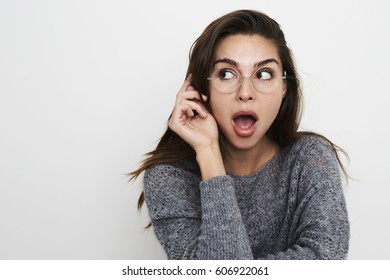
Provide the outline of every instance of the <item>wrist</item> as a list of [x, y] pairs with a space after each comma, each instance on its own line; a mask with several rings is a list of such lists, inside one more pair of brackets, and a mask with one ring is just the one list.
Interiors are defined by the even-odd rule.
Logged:
[[218, 176], [222, 176], [226, 175], [226, 173], [224, 165], [220, 148], [218, 144], [213, 145], [196, 150], [196, 159], [201, 171], [202, 179], [205, 180]]

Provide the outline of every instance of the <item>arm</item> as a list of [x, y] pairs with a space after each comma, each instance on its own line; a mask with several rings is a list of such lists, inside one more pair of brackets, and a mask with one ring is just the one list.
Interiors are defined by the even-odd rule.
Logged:
[[267, 255], [265, 259], [346, 259], [349, 245], [349, 226], [348, 215], [342, 186], [340, 178], [339, 169], [335, 156], [327, 144], [312, 138], [300, 153], [298, 157], [298, 164], [295, 164], [291, 170], [291, 179], [296, 181], [297, 188], [292, 190], [297, 193], [294, 197], [295, 208], [292, 217], [290, 231], [288, 235], [289, 242], [286, 250]]
[[144, 177], [145, 197], [156, 235], [167, 253], [169, 259], [249, 259], [253, 258], [249, 242], [236, 199], [233, 180], [228, 176], [221, 176], [200, 182], [199, 177], [187, 171], [169, 166], [156, 166], [146, 172]]
[[329, 182], [324, 182], [320, 188], [312, 191], [314, 193], [308, 195], [308, 201], [304, 203], [302, 211], [299, 217], [298, 225], [295, 232], [291, 233], [292, 244], [286, 250], [267, 255], [264, 259], [343, 259], [347, 258], [349, 238], [349, 226], [345, 204], [339, 193], [335, 193], [330, 187]]

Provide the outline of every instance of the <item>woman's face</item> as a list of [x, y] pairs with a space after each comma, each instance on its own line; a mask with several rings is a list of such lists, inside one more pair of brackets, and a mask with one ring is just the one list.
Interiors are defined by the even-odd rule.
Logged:
[[[271, 41], [258, 35], [231, 35], [222, 40], [217, 47], [215, 57], [213, 69], [209, 76], [210, 98], [210, 107], [219, 126], [225, 136], [233, 147], [240, 150], [249, 150], [261, 146], [266, 139], [266, 133], [278, 114], [286, 89], [286, 83], [283, 78], [283, 68], [276, 48]], [[242, 83], [239, 76], [248, 78], [242, 78]]]

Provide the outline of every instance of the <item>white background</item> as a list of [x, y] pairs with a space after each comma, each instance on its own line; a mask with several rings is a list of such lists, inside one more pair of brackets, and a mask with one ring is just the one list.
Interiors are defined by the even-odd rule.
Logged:
[[129, 183], [126, 173], [137, 168], [143, 154], [151, 150], [163, 132], [177, 92], [183, 81], [188, 61], [188, 52], [193, 42], [212, 20], [235, 9], [250, 8], [265, 12], [280, 23], [295, 57], [304, 88], [305, 104], [302, 128], [320, 132], [345, 149], [350, 155], [349, 173], [355, 178], [345, 189], [351, 225], [350, 259], [390, 259], [390, 199], [390, 179], [389, 116], [390, 42], [388, 29], [390, 6], [387, 1], [183, 1], [78, 0], [56, 1], [0, 0], [0, 259], [158, 259], [166, 258], [152, 231], [142, 229], [149, 221], [146, 211], [137, 212], [136, 202], [141, 190], [140, 181]]

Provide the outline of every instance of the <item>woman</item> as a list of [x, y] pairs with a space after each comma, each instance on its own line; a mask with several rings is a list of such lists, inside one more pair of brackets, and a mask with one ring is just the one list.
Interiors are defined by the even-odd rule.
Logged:
[[140, 168], [131, 174], [133, 179], [144, 171], [144, 192], [139, 199], [139, 208], [145, 199], [156, 235], [170, 259], [343, 259], [347, 256], [349, 240], [349, 222], [340, 177], [339, 167], [344, 171], [337, 154], [338, 147], [322, 136], [307, 132], [298, 132], [300, 113], [300, 90], [293, 60], [282, 31], [274, 20], [259, 12], [247, 10], [240, 10], [228, 14], [211, 23], [193, 45], [186, 80], [177, 95], [176, 102], [165, 133], [154, 151], [150, 152]]

